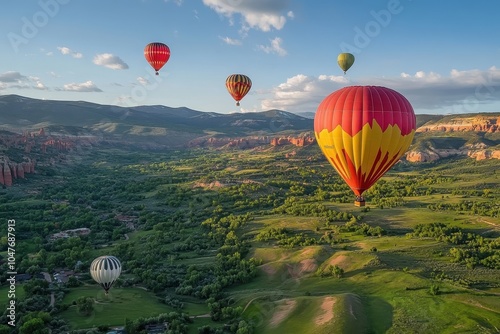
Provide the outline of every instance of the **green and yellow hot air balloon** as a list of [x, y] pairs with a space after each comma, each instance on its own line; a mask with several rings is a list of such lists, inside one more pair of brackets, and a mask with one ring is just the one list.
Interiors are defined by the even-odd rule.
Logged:
[[355, 56], [350, 53], [340, 53], [338, 56], [337, 61], [339, 66], [344, 72], [345, 75], [346, 73], [346, 72], [353, 64], [355, 60]]

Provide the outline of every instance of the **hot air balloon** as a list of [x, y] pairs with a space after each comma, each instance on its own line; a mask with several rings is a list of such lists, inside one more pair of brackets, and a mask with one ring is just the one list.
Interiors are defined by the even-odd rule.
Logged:
[[314, 121], [314, 129], [317, 142], [323, 153], [334, 168], [356, 195], [355, 205], [363, 206], [365, 201], [362, 195], [368, 189], [396, 163], [409, 147], [413, 139], [416, 128], [416, 118], [410, 102], [401, 94], [391, 89], [377, 86], [349, 86], [336, 91], [327, 96], [318, 106]]
[[226, 80], [226, 87], [230, 95], [234, 98], [236, 102], [236, 106], [240, 106], [240, 101], [249, 91], [251, 89], [252, 83], [249, 77], [245, 75], [239, 74], [234, 74], [229, 76]]
[[346, 72], [353, 64], [355, 60], [355, 56], [350, 53], [340, 53], [338, 56], [337, 61], [339, 66], [344, 72], [345, 75], [346, 73]]
[[165, 44], [157, 42], [153, 42], [155, 43], [150, 43], [145, 47], [144, 51], [144, 55], [149, 64], [153, 67], [157, 75], [159, 74], [158, 72], [165, 64], [169, 60], [170, 56], [170, 51], [169, 47]]
[[90, 272], [91, 276], [96, 282], [100, 284], [107, 295], [109, 290], [119, 276], [121, 272], [122, 267], [120, 261], [116, 257], [112, 256], [101, 256], [95, 259], [94, 259], [90, 266]]

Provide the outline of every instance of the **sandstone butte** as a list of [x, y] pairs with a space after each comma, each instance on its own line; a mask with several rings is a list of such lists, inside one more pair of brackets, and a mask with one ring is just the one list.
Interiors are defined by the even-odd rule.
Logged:
[[4, 186], [8, 187], [12, 186], [13, 180], [18, 179], [24, 179], [26, 174], [30, 174], [35, 173], [35, 161], [30, 160], [25, 162], [19, 163], [3, 161], [0, 165], [0, 184]]
[[[478, 160], [491, 159], [500, 159], [500, 149], [493, 147], [489, 147], [482, 142], [477, 144], [467, 144], [458, 149], [440, 149], [432, 147], [418, 150], [411, 150], [407, 152], [405, 157], [407, 161], [414, 162], [429, 162], [454, 155], [465, 156]], [[417, 133], [432, 132], [436, 133], [469, 132], [500, 133], [500, 117], [495, 116], [477, 115], [478, 116], [452, 118], [445, 122], [439, 122], [435, 124], [426, 124], [420, 127], [416, 131]]]

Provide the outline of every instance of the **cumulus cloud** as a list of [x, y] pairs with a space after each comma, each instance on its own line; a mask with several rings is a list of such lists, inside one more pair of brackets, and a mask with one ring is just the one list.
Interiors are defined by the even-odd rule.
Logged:
[[240, 45], [243, 43], [240, 40], [236, 39], [231, 39], [233, 38], [219, 36], [220, 39], [225, 43], [229, 45]]
[[277, 54], [280, 56], [285, 56], [287, 55], [287, 51], [282, 47], [283, 40], [281, 38], [277, 37], [269, 41], [271, 44], [266, 46], [264, 45], [258, 45], [258, 48], [266, 53], [271, 54]]
[[63, 91], [87, 92], [102, 92], [102, 90], [97, 87], [93, 82], [89, 80], [83, 83], [72, 83], [66, 84], [65, 83]]
[[[473, 108], [479, 108], [479, 105], [500, 100], [500, 70], [493, 66], [486, 70], [460, 70], [454, 69], [447, 75], [441, 75], [431, 72], [427, 73], [423, 71], [419, 71], [414, 74], [402, 73], [400, 77], [392, 79], [373, 80], [378, 84], [382, 84], [395, 89], [399, 91], [407, 97], [415, 108], [429, 109], [436, 108], [449, 108], [456, 105], [463, 106], [470, 109], [472, 104], [476, 106]], [[468, 111], [476, 111], [472, 109]]]
[[95, 56], [93, 60], [94, 64], [101, 66], [102, 66], [115, 70], [119, 70], [128, 69], [129, 67], [121, 58], [112, 54], [106, 53], [102, 54], [99, 54]]
[[34, 86], [35, 89], [41, 90], [45, 90], [49, 89], [42, 83], [43, 82], [37, 81]]
[[5, 83], [21, 82], [22, 81], [27, 79], [27, 77], [22, 75], [18, 72], [14, 71], [9, 71], [2, 74], [0, 74], [0, 82]]
[[33, 83], [32, 86], [34, 89], [41, 90], [48, 90], [48, 89], [43, 83], [40, 78], [36, 77], [29, 77], [30, 81]]
[[294, 112], [311, 111], [315, 111], [319, 102], [333, 90], [345, 85], [349, 81], [343, 76], [334, 76], [322, 75], [317, 77], [309, 76], [303, 74], [299, 74], [293, 77], [288, 78], [286, 82], [274, 87], [271, 92], [272, 97], [267, 99], [262, 100], [261, 105], [262, 110], [276, 109]]
[[18, 72], [14, 71], [11, 71], [0, 74], [0, 89], [14, 88], [21, 89], [33, 89], [46, 90], [47, 88], [42, 82], [40, 78], [31, 76], [25, 76]]
[[279, 30], [283, 28], [288, 18], [293, 19], [294, 15], [293, 12], [289, 11], [284, 15], [283, 14], [289, 6], [289, 0], [275, 0], [271, 1], [265, 0], [203, 0], [203, 3], [221, 15], [229, 19], [230, 25], [234, 24], [234, 16], [239, 15], [243, 18], [243, 24], [251, 28], [267, 32], [273, 29]]
[[365, 78], [355, 81], [350, 81], [344, 76], [321, 75], [316, 77], [300, 74], [290, 78], [283, 83], [271, 89], [271, 97], [262, 100], [261, 105], [262, 110], [279, 109], [294, 112], [314, 112], [321, 101], [332, 92], [343, 87], [351, 85], [379, 85], [393, 89], [401, 93], [410, 101], [416, 112], [420, 110], [439, 112], [480, 112], [483, 105], [494, 102], [500, 102], [500, 69], [492, 67], [487, 70], [453, 70], [447, 75], [430, 72], [419, 71], [413, 74], [403, 73], [398, 77], [386, 78]]
[[74, 58], [82, 58], [83, 56], [83, 54], [78, 52], [72, 51], [70, 48], [66, 47], [57, 47], [57, 48], [61, 53], [61, 54], [65, 55], [69, 55], [73, 57]]

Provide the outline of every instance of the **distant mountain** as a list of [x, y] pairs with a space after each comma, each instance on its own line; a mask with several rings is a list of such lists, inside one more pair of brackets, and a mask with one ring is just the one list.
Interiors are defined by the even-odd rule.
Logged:
[[61, 132], [66, 127], [79, 127], [89, 132], [100, 132], [104, 134], [123, 135], [149, 135], [171, 133], [181, 133], [197, 136], [209, 133], [233, 136], [264, 134], [270, 134], [289, 131], [308, 131], [313, 129], [313, 120], [284, 111], [272, 110], [262, 112], [225, 114], [192, 110], [188, 108], [173, 108], [158, 105], [130, 107], [123, 107], [97, 104], [81, 101], [63, 101], [32, 99], [16, 95], [2, 95], [0, 99], [0, 126], [4, 129], [34, 129], [45, 128], [52, 130], [56, 128]]
[[303, 117], [307, 118], [314, 119], [316, 113], [314, 112], [296, 112], [298, 113], [294, 113], [296, 114]]
[[[315, 141], [313, 131], [313, 119], [281, 110], [269, 110], [264, 112], [224, 114], [213, 112], [202, 112], [183, 107], [175, 108], [159, 105], [129, 107], [129, 108], [78, 101], [61, 101], [33, 99], [15, 95], [0, 95], [0, 130], [16, 132], [44, 130], [45, 133], [54, 136], [94, 137], [109, 143], [124, 143], [148, 147], [231, 147], [248, 148], [266, 144], [280, 146], [289, 143], [298, 146], [306, 146]], [[430, 161], [452, 155], [462, 155], [477, 158], [500, 158], [500, 113], [478, 113], [474, 114], [442, 115], [417, 115], [417, 134], [406, 156], [409, 161]], [[314, 117], [313, 112], [305, 115]]]

